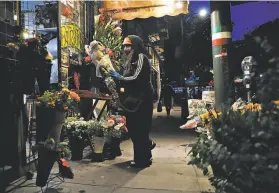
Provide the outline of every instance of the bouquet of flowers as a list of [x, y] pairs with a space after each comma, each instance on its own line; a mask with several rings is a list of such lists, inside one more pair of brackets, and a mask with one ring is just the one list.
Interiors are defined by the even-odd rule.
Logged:
[[76, 105], [80, 102], [80, 98], [79, 95], [74, 92], [71, 91], [66, 88], [64, 88], [60, 91], [57, 91], [53, 92], [47, 91], [40, 97], [38, 98], [38, 102], [39, 102], [41, 106], [49, 108], [55, 108], [60, 110], [64, 110], [66, 111], [72, 108], [76, 107]]
[[93, 136], [93, 135], [97, 137], [106, 137], [107, 135], [107, 131], [108, 127], [107, 122], [106, 122], [102, 120], [99, 121], [95, 120], [91, 120], [87, 121], [88, 125], [88, 133]]
[[75, 138], [80, 139], [84, 139], [85, 135], [86, 137], [88, 133], [89, 124], [88, 122], [83, 120], [83, 118], [78, 119], [77, 117], [68, 117], [65, 122], [64, 127], [68, 135]]
[[128, 132], [128, 130], [126, 126], [126, 118], [125, 116], [115, 115], [111, 115], [108, 119], [107, 123], [108, 127], [108, 134], [110, 137], [114, 137], [119, 138], [121, 137], [122, 132]]

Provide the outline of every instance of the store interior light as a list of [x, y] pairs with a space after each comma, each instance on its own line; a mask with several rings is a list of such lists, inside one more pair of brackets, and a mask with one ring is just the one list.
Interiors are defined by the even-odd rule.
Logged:
[[176, 8], [178, 9], [182, 9], [183, 7], [183, 3], [180, 1], [176, 3]]
[[199, 15], [202, 17], [205, 17], [207, 14], [207, 10], [206, 9], [202, 9], [199, 11]]
[[23, 31], [22, 34], [23, 39], [28, 39], [29, 37], [29, 33], [27, 31]]

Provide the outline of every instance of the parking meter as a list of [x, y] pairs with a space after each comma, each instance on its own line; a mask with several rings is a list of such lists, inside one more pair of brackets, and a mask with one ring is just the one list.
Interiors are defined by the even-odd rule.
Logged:
[[247, 99], [249, 103], [251, 100], [251, 81], [254, 74], [253, 69], [257, 64], [256, 61], [253, 56], [248, 56], [244, 58], [241, 64], [242, 69], [243, 73], [243, 82], [245, 87], [247, 91]]

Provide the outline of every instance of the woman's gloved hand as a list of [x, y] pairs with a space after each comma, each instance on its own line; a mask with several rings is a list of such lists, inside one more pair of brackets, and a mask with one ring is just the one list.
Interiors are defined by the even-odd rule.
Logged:
[[118, 72], [114, 71], [110, 71], [111, 78], [112, 77], [118, 79], [122, 78], [121, 77], [121, 76]]

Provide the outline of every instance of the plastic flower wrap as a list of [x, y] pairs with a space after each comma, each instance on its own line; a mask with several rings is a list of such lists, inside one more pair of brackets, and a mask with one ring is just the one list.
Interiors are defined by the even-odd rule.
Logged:
[[64, 88], [60, 91], [56, 91], [54, 92], [46, 91], [40, 98], [39, 96], [38, 101], [42, 107], [54, 108], [67, 111], [68, 110], [76, 107], [79, 102], [80, 102], [80, 98], [79, 95], [74, 92], [71, 91], [66, 88]]
[[107, 122], [108, 130], [109, 130], [109, 134], [111, 137], [115, 137], [120, 138], [123, 131], [124, 132], [128, 132], [128, 130], [126, 126], [126, 117], [124, 116], [116, 115], [112, 115], [108, 118]]

